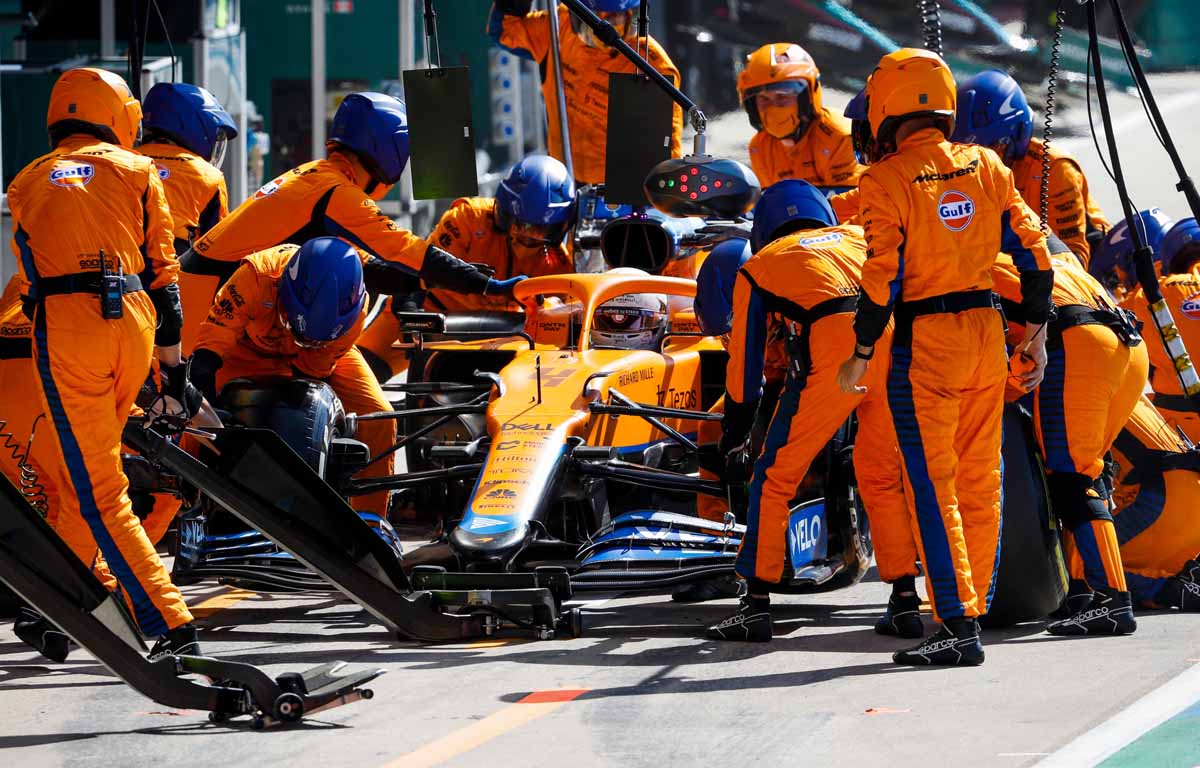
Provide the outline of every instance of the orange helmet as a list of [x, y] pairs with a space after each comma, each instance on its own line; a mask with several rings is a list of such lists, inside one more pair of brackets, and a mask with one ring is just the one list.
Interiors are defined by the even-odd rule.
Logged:
[[895, 150], [894, 143], [895, 131], [905, 118], [924, 116], [939, 118], [940, 126], [948, 138], [953, 131], [956, 106], [957, 88], [949, 67], [939, 55], [925, 49], [903, 48], [883, 57], [868, 80], [866, 88], [866, 104], [869, 121], [881, 155]]
[[[812, 58], [801, 46], [791, 43], [773, 43], [761, 47], [749, 55], [744, 68], [738, 75], [737, 85], [739, 97], [753, 127], [757, 130], [763, 130], [764, 126], [755, 98], [761, 92], [771, 90], [791, 90], [798, 94], [801, 126], [806, 130], [814, 116], [822, 107], [820, 72]], [[802, 135], [804, 130], [798, 130], [796, 135]]]
[[63, 72], [54, 85], [47, 114], [47, 127], [54, 133], [55, 126], [66, 123], [78, 123], [99, 131], [106, 141], [126, 147], [133, 147], [139, 135], [142, 116], [141, 106], [133, 96], [124, 79], [116, 74], [98, 68], [76, 68]]

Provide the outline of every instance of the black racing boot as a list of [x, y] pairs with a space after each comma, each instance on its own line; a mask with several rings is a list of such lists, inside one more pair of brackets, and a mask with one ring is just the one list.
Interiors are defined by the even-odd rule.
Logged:
[[201, 652], [196, 629], [193, 623], [188, 623], [171, 630], [166, 634], [160, 637], [151, 650], [148, 657], [150, 661], [155, 661], [163, 657], [180, 655], [201, 656]]
[[28, 607], [20, 607], [14, 623], [14, 632], [24, 642], [35, 649], [46, 658], [59, 663], [64, 662], [69, 654], [69, 637], [40, 614]]
[[875, 623], [875, 631], [879, 634], [913, 639], [920, 638], [925, 634], [920, 615], [920, 599], [915, 590], [915, 578], [905, 577], [894, 582], [885, 615]]
[[1119, 635], [1132, 634], [1138, 627], [1133, 614], [1130, 593], [1103, 588], [1093, 593], [1093, 598], [1089, 604], [1070, 618], [1052, 623], [1046, 627], [1049, 634], [1060, 636], [1110, 635]]
[[979, 626], [975, 620], [966, 618], [947, 619], [937, 631], [916, 647], [893, 653], [893, 661], [898, 664], [914, 666], [977, 666], [983, 664], [985, 657], [984, 650], [980, 641]]
[[698, 582], [690, 584], [674, 592], [671, 597], [674, 602], [690, 604], [722, 599], [739, 598], [746, 594], [746, 582], [735, 574]]
[[1092, 591], [1082, 579], [1072, 579], [1069, 583], [1068, 591], [1062, 603], [1054, 611], [1050, 613], [1048, 618], [1055, 621], [1066, 619], [1071, 617], [1090, 606], [1092, 599]]
[[1200, 562], [1193, 560], [1189, 560], [1178, 574], [1167, 579], [1166, 583], [1157, 596], [1155, 602], [1177, 608], [1185, 612], [1200, 612]]
[[769, 598], [760, 598], [747, 595], [741, 599], [739, 610], [721, 621], [707, 628], [706, 638], [723, 641], [768, 642], [773, 638]]

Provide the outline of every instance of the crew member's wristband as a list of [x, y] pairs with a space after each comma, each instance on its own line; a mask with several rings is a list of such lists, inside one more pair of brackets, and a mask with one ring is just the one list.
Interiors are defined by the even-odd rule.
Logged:
[[871, 360], [873, 357], [875, 351], [873, 346], [869, 348], [871, 350], [865, 354], [859, 351], [859, 345], [856, 345], [854, 351], [854, 357], [864, 360]]

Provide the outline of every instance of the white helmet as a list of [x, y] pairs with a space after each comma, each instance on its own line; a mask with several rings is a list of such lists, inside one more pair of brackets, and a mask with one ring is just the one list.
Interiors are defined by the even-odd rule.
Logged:
[[638, 293], [619, 296], [607, 301], [595, 310], [591, 335], [591, 346], [598, 348], [637, 349], [656, 350], [667, 330], [669, 313], [666, 295], [654, 293]]

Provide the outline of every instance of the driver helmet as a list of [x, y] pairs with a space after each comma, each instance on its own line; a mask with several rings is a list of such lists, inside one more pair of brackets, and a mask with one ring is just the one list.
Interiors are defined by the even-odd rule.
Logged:
[[[668, 328], [669, 314], [667, 296], [657, 293], [637, 293], [618, 296], [603, 303], [595, 310], [590, 338], [592, 348], [601, 348], [637, 350], [657, 350]], [[628, 268], [612, 269], [609, 274], [648, 275], [643, 270]]]

